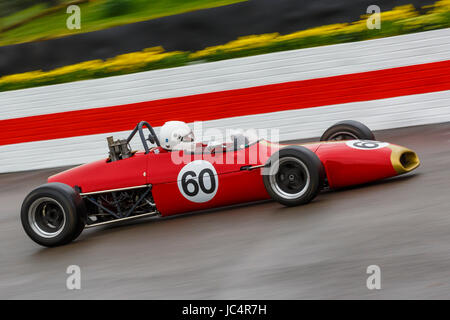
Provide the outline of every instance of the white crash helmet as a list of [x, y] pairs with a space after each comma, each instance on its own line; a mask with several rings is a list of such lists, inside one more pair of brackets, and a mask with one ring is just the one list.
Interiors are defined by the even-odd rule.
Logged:
[[190, 143], [194, 141], [194, 135], [190, 127], [185, 123], [181, 121], [169, 121], [162, 126], [160, 130], [160, 137], [161, 147], [167, 150], [176, 150], [183, 149], [183, 144]]

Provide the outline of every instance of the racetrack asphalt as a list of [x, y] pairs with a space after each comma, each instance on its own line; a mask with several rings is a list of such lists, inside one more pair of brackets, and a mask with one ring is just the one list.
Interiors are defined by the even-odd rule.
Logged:
[[[53, 169], [0, 175], [0, 299], [45, 299], [49, 298], [68, 299], [335, 299], [450, 299], [450, 123], [389, 130], [376, 132], [377, 139], [409, 147], [417, 152], [423, 164], [416, 171], [407, 175], [355, 188], [323, 193], [307, 206], [285, 208], [274, 201], [164, 219], [145, 219], [114, 226], [85, 230], [75, 242], [66, 246], [49, 249], [41, 247], [30, 240], [23, 231], [19, 219], [20, 206], [27, 193], [36, 186], [45, 182], [47, 176], [61, 169]], [[69, 265], [79, 265], [81, 269], [81, 290], [66, 289], [66, 270]], [[366, 285], [368, 265], [378, 265], [381, 269], [381, 290], [368, 290]]]

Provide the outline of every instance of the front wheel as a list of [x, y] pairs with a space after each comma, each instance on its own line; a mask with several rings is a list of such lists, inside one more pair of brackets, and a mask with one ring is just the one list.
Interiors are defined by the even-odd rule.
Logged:
[[269, 166], [268, 171], [263, 175], [263, 179], [265, 187], [270, 196], [276, 201], [286, 206], [294, 206], [308, 203], [315, 198], [323, 185], [324, 177], [324, 170], [321, 162], [315, 153], [304, 147], [297, 146], [293, 146], [282, 149], [273, 155], [269, 160]]
[[79, 236], [85, 225], [85, 211], [83, 201], [78, 193], [72, 188], [64, 184], [58, 183], [48, 183], [33, 190], [24, 200], [21, 211], [21, 220], [24, 230], [31, 239], [42, 246], [51, 247], [67, 244]]
[[346, 120], [337, 123], [332, 126], [326, 130], [320, 139], [320, 141], [330, 141], [353, 140], [375, 140], [375, 137], [372, 131], [365, 125], [360, 122], [352, 120]]

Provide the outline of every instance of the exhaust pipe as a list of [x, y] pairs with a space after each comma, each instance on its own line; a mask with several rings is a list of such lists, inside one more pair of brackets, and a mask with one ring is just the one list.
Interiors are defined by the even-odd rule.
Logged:
[[398, 174], [401, 174], [409, 172], [417, 168], [420, 164], [419, 158], [415, 152], [407, 148], [391, 144], [389, 147], [392, 151], [390, 159], [393, 167]]

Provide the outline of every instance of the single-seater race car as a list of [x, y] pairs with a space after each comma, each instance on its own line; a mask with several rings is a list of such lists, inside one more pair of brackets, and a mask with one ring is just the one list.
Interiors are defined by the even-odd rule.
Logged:
[[[342, 121], [332, 126], [322, 135], [320, 142], [301, 144], [283, 145], [253, 138], [244, 134], [234, 136], [230, 143], [207, 145], [195, 142], [191, 129], [185, 124], [178, 121], [170, 121], [161, 128], [159, 139], [152, 127], [146, 122], [140, 122], [127, 139], [121, 140], [108, 139], [109, 157], [73, 168], [48, 178], [48, 183], [38, 187], [28, 194], [22, 205], [21, 218], [23, 228], [30, 238], [41, 245], [51, 247], [66, 244], [77, 238], [84, 229], [127, 220], [153, 216], [161, 217], [243, 203], [272, 199], [286, 206], [295, 206], [309, 203], [322, 189], [333, 189], [362, 184], [410, 172], [419, 166], [420, 162], [416, 153], [410, 149], [385, 142], [378, 142], [369, 128], [357, 121]], [[130, 142], [137, 133], [145, 151], [131, 151]], [[145, 137], [145, 129], [149, 130], [149, 136]]]

